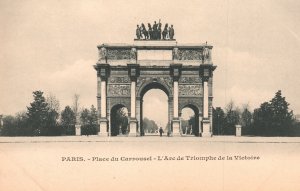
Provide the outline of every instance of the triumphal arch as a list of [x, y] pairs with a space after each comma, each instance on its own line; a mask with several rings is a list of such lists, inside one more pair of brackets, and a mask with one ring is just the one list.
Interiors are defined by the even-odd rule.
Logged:
[[194, 110], [196, 121], [196, 127], [195, 136], [209, 137], [212, 136], [212, 117], [213, 89], [213, 72], [216, 67], [213, 63], [211, 55], [212, 51], [212, 46], [206, 43], [200, 44], [181, 44], [172, 39], [165, 40], [139, 39], [135, 39], [132, 44], [103, 44], [98, 46], [99, 54], [99, 59], [97, 63], [94, 67], [97, 72], [97, 100], [100, 126], [99, 135], [106, 136], [110, 136], [113, 128], [112, 111], [121, 107], [125, 107], [128, 109], [129, 121], [127, 132], [127, 136], [138, 136], [143, 135], [143, 126], [142, 122], [143, 116], [142, 110], [143, 104], [143, 97], [148, 90], [153, 89], [160, 89], [164, 91], [168, 97], [168, 118], [170, 125], [168, 128], [168, 135], [173, 136], [180, 136], [182, 133], [180, 125], [180, 116], [183, 108], [188, 107]]

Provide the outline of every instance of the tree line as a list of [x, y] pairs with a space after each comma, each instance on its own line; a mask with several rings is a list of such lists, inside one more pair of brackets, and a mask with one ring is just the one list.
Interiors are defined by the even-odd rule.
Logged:
[[213, 108], [213, 135], [235, 135], [235, 125], [240, 124], [242, 127], [242, 135], [257, 136], [300, 136], [300, 122], [296, 120], [295, 115], [294, 117], [293, 112], [289, 108], [289, 104], [286, 100], [282, 95], [280, 90], [275, 93], [275, 95], [270, 101], [262, 103], [259, 108], [255, 108], [253, 112], [251, 112], [248, 105], [244, 105], [242, 109], [236, 107], [232, 101], [226, 106], [224, 110], [221, 107]]
[[18, 113], [14, 116], [9, 115], [3, 117], [3, 125], [0, 130], [1, 136], [48, 136], [71, 135], [75, 135], [75, 126], [76, 122], [81, 123], [81, 133], [84, 135], [97, 134], [98, 130], [97, 112], [96, 108], [92, 105], [90, 109], [84, 108], [79, 111], [79, 95], [75, 94], [73, 106], [66, 106], [60, 113], [59, 102], [54, 95], [50, 95], [45, 98], [42, 91], [33, 91], [33, 102], [27, 107], [27, 111]]
[[[75, 135], [75, 123], [81, 123], [81, 132], [83, 135], [96, 134], [99, 130], [97, 118], [97, 109], [92, 105], [90, 109], [84, 108], [79, 110], [79, 95], [75, 94], [72, 107], [67, 105], [60, 113], [59, 102], [54, 95], [50, 95], [45, 98], [42, 91], [35, 91], [33, 94], [33, 101], [27, 108], [27, 112], [20, 112], [13, 116], [9, 115], [3, 117], [3, 124], [0, 129], [1, 136], [48, 136], [71, 135]], [[300, 123], [295, 117], [289, 108], [289, 104], [283, 96], [280, 89], [270, 101], [262, 103], [260, 107], [251, 112], [247, 104], [240, 108], [236, 107], [233, 101], [229, 102], [224, 109], [218, 107], [213, 109], [213, 135], [234, 135], [237, 123], [242, 126], [242, 134], [252, 136], [300, 136]], [[122, 110], [116, 114], [115, 123], [122, 124], [122, 130], [126, 131], [128, 124], [128, 116]], [[192, 127], [195, 122], [195, 117], [193, 116], [188, 120], [182, 122], [183, 132], [189, 134], [195, 134], [195, 128]], [[143, 118], [144, 131], [153, 133], [157, 131], [158, 127], [156, 123], [151, 119]], [[167, 123], [166, 129], [171, 124]]]

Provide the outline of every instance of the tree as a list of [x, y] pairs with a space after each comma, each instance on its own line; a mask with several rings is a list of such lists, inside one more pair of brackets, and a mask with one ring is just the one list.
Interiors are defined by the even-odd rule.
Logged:
[[121, 127], [122, 134], [126, 134], [128, 129], [128, 113], [126, 107], [120, 107], [122, 108], [117, 108], [113, 109], [111, 116], [112, 116], [111, 125], [111, 135], [114, 136], [118, 135], [119, 133], [119, 127]]
[[293, 112], [289, 110], [288, 105], [289, 107], [289, 104], [281, 94], [281, 90], [277, 91], [273, 99], [268, 102], [263, 102], [265, 103], [261, 104], [260, 108], [254, 110], [253, 118], [254, 122], [253, 121], [255, 135], [268, 136], [285, 136], [289, 135], [289, 133], [292, 127], [294, 121], [293, 118]]
[[49, 93], [46, 98], [46, 103], [47, 101], [48, 107], [49, 109], [54, 110], [58, 113], [60, 110], [60, 105], [59, 101], [54, 94], [50, 93]]
[[252, 123], [252, 115], [250, 111], [249, 110], [249, 106], [247, 103], [245, 106], [244, 104], [243, 110], [241, 116], [241, 122], [243, 134], [244, 134], [248, 135], [253, 133], [252, 126], [251, 127]]
[[277, 93], [276, 91], [275, 97], [270, 101], [271, 107], [273, 111], [273, 123], [274, 127], [280, 131], [285, 132], [285, 129], [291, 126], [293, 122], [293, 111], [289, 111], [289, 107], [288, 109], [289, 104], [285, 99], [285, 97], [282, 97], [281, 92], [281, 90], [280, 89]]
[[[99, 130], [98, 119], [97, 115], [97, 111], [95, 107], [94, 106], [93, 104], [90, 109], [89, 121], [90, 127], [90, 134], [97, 134]], [[128, 124], [126, 124], [126, 128], [127, 126]], [[127, 122], [128, 123], [128, 119]]]
[[1, 130], [1, 135], [4, 136], [16, 136], [18, 131], [16, 124], [16, 118], [10, 115], [8, 116], [4, 116], [3, 119], [3, 126]]
[[227, 105], [225, 109], [226, 113], [225, 122], [226, 120], [226, 125], [224, 134], [229, 135], [231, 135], [235, 134], [235, 125], [237, 125], [239, 123], [240, 119], [240, 112], [238, 108], [235, 108], [234, 103], [233, 101], [230, 101]]
[[70, 125], [75, 125], [76, 121], [75, 114], [73, 110], [72, 110], [70, 106], [66, 106], [64, 110], [62, 111], [61, 116], [61, 124], [65, 126]]
[[64, 110], [62, 111], [61, 116], [61, 125], [63, 130], [63, 134], [72, 135], [76, 134], [75, 133], [75, 129], [76, 117], [74, 112], [71, 108], [70, 106], [66, 106]]
[[145, 117], [143, 120], [143, 131], [149, 133], [156, 133], [154, 132], [158, 131], [158, 125], [155, 123], [156, 122]]
[[18, 129], [18, 136], [31, 136], [32, 134], [32, 133], [29, 127], [28, 126], [28, 117], [26, 111], [22, 111], [17, 113], [15, 118], [16, 120], [16, 125]]
[[81, 126], [82, 125], [88, 125], [89, 123], [89, 119], [90, 111], [87, 109], [83, 109], [80, 115]]
[[57, 98], [52, 94], [51, 93], [47, 96], [46, 101], [47, 105], [48, 103], [48, 108], [47, 125], [47, 131], [48, 129], [47, 135], [58, 135], [60, 134], [58, 126], [58, 121], [60, 109], [59, 102]]
[[225, 130], [226, 122], [225, 118], [225, 114], [222, 108], [218, 107], [215, 110], [213, 107], [213, 134], [216, 135], [223, 135]]
[[241, 116], [241, 125], [244, 127], [249, 127], [251, 125], [252, 115], [249, 109], [249, 105], [247, 104], [243, 106], [243, 108]]
[[92, 105], [90, 110], [86, 109], [83, 109], [80, 115], [81, 124], [82, 130], [82, 134], [87, 135], [93, 134], [97, 134], [98, 130], [97, 109], [96, 111], [96, 108]]
[[89, 118], [90, 124], [94, 125], [98, 125], [98, 120], [96, 107], [95, 109], [94, 105], [92, 105], [90, 109], [90, 120]]
[[27, 107], [28, 124], [31, 128], [34, 135], [44, 135], [46, 131], [47, 125], [48, 113], [49, 109], [42, 91], [34, 91], [33, 93], [34, 101], [29, 105], [31, 106]]

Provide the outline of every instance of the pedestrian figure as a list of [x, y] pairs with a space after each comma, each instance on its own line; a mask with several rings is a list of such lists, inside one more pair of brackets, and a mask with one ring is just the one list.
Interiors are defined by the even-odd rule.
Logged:
[[161, 137], [162, 137], [163, 131], [162, 127], [161, 126], [159, 130], [160, 136]]

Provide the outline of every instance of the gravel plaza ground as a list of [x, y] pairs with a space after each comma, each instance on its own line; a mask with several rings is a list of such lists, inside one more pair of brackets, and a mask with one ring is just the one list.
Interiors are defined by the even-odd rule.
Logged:
[[211, 190], [215, 191], [252, 190], [258, 191], [263, 190], [284, 190], [295, 191], [300, 189], [300, 137], [250, 137], [216, 136], [211, 138], [193, 137], [163, 137], [155, 136], [133, 137], [66, 136], [60, 137], [0, 137], [0, 190], [77, 190], [191, 190]]

